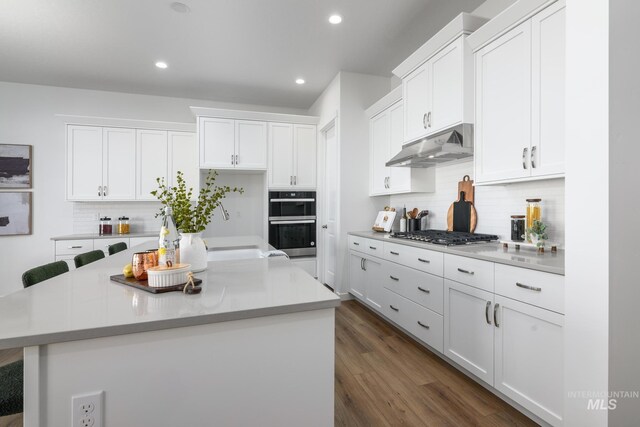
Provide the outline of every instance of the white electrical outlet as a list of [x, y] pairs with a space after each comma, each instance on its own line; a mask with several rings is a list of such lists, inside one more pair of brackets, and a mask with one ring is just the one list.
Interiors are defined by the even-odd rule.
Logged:
[[92, 393], [72, 396], [72, 427], [102, 427], [102, 413], [104, 394], [103, 390]]

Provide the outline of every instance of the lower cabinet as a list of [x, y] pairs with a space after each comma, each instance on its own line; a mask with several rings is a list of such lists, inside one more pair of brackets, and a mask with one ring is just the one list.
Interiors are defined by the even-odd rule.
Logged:
[[377, 311], [382, 311], [382, 284], [381, 280], [382, 264], [382, 260], [364, 255], [352, 250], [350, 256], [350, 291], [353, 295], [362, 300]]

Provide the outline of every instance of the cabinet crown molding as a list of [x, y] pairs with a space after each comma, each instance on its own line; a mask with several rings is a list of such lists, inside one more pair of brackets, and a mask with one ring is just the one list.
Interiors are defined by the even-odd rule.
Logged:
[[177, 122], [133, 119], [106, 117], [69, 115], [61, 114], [56, 114], [56, 117], [66, 125], [78, 125], [120, 128], [157, 130], [166, 131], [175, 131], [196, 132], [196, 123]]
[[401, 78], [403, 78], [422, 64], [451, 42], [462, 35], [467, 35], [472, 33], [482, 26], [488, 21], [486, 18], [469, 14], [463, 12], [456, 17], [419, 48], [404, 61], [393, 70], [393, 74]]
[[401, 100], [402, 100], [402, 85], [400, 85], [394, 89], [386, 95], [367, 108], [366, 113], [369, 118], [371, 118], [388, 108], [388, 107]]
[[190, 108], [193, 114], [197, 117], [209, 117], [233, 119], [244, 120], [251, 120], [271, 122], [283, 122], [297, 124], [305, 124], [316, 125], [320, 118], [316, 116], [311, 116], [290, 114], [263, 112], [256, 111], [238, 110], [223, 109], [191, 106]]

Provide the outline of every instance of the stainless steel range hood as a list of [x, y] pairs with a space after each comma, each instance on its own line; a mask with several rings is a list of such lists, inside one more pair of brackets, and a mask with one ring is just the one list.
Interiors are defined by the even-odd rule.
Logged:
[[401, 151], [385, 164], [387, 166], [422, 167], [430, 167], [437, 164], [460, 159], [473, 156], [473, 124], [461, 124], [456, 126], [435, 134], [405, 145]]

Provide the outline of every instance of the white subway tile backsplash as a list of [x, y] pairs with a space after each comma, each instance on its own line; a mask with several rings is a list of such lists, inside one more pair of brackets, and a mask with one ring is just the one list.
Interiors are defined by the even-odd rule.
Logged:
[[[555, 179], [530, 182], [488, 186], [479, 186], [475, 188], [475, 205], [478, 215], [477, 233], [497, 234], [502, 238], [510, 238], [510, 216], [514, 214], [525, 214], [526, 198], [542, 198], [542, 214], [543, 220], [548, 226], [550, 240], [560, 243], [564, 242], [565, 219], [564, 204], [564, 179]], [[401, 210], [404, 205], [409, 209], [416, 207], [429, 210], [429, 227], [436, 229], [446, 229], [446, 219], [448, 208], [457, 198], [457, 183], [466, 175], [473, 177], [473, 161], [438, 166], [436, 172], [436, 191], [432, 193], [416, 193], [391, 196], [391, 205]]]
[[98, 233], [98, 216], [102, 217], [106, 216], [111, 218], [115, 225], [117, 222], [117, 218], [123, 216], [130, 218], [131, 230], [132, 233], [153, 231], [159, 230], [161, 223], [161, 218], [154, 218], [161, 206], [159, 202], [75, 202], [73, 205], [73, 233], [79, 234], [92, 233]]

